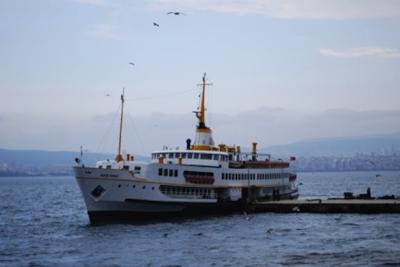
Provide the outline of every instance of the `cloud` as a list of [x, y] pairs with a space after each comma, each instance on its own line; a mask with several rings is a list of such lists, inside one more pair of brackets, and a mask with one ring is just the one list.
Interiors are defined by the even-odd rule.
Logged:
[[358, 48], [336, 49], [320, 49], [319, 51], [321, 55], [345, 58], [366, 57], [389, 58], [399, 58], [400, 56], [400, 50], [398, 49], [387, 48], [379, 47], [358, 47]]
[[165, 9], [191, 11], [201, 10], [242, 15], [251, 14], [266, 15], [264, 16], [292, 19], [348, 19], [363, 18], [386, 17], [396, 17], [400, 16], [400, 1], [396, 0], [308, 0], [218, 0], [187, 0], [183, 1], [179, 0], [152, 0], [147, 2], [154, 8]]
[[104, 7], [109, 6], [109, 3], [105, 0], [73, 0], [76, 2], [81, 3], [79, 4], [90, 5], [100, 7]]
[[120, 35], [118, 33], [117, 28], [115, 25], [107, 24], [96, 24], [89, 26], [89, 29], [87, 30], [87, 34], [94, 37], [105, 39], [113, 39], [118, 40], [120, 39]]

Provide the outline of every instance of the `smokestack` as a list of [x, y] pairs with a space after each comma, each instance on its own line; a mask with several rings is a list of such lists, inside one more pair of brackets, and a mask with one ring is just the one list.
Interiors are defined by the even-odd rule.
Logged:
[[252, 160], [255, 161], [257, 160], [257, 142], [253, 142], [252, 145]]

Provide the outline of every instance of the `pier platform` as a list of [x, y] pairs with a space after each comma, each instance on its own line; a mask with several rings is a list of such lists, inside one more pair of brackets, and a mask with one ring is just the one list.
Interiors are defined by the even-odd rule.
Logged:
[[257, 212], [266, 212], [289, 213], [297, 212], [314, 213], [358, 213], [362, 214], [383, 213], [400, 213], [400, 199], [329, 199], [327, 200], [315, 199], [309, 200], [284, 200], [276, 201], [256, 202], [251, 204], [252, 211]]

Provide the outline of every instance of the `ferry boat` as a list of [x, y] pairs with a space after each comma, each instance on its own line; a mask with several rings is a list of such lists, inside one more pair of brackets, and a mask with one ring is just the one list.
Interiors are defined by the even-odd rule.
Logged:
[[223, 144], [215, 145], [211, 129], [206, 126], [206, 110], [205, 106], [206, 80], [206, 73], [202, 78], [199, 109], [194, 112], [198, 120], [194, 141], [187, 139], [185, 149], [170, 149], [165, 146], [163, 150], [152, 152], [150, 162], [137, 162], [131, 154], [121, 155], [121, 139], [123, 122], [124, 94], [121, 95], [121, 107], [118, 152], [114, 160], [106, 160], [98, 161], [95, 166], [89, 167], [84, 165], [80, 160], [76, 159], [77, 164], [74, 168], [74, 173], [84, 199], [91, 224], [109, 220], [153, 218], [200, 214], [217, 214], [229, 212], [245, 212], [250, 203], [261, 200], [293, 199], [298, 197], [298, 191], [296, 183], [296, 175], [289, 165], [293, 157], [286, 161], [280, 160], [273, 160], [270, 154], [257, 153], [257, 143], [252, 143], [252, 152], [242, 152], [240, 146], [230, 146]]

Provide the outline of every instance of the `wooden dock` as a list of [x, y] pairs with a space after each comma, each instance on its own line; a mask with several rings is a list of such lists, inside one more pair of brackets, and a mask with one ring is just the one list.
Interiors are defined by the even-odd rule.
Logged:
[[250, 209], [255, 212], [266, 212], [289, 213], [297, 212], [316, 213], [358, 213], [362, 214], [381, 213], [400, 213], [400, 199], [330, 199], [326, 200], [316, 199], [310, 200], [286, 200], [276, 201], [256, 202], [251, 204]]

